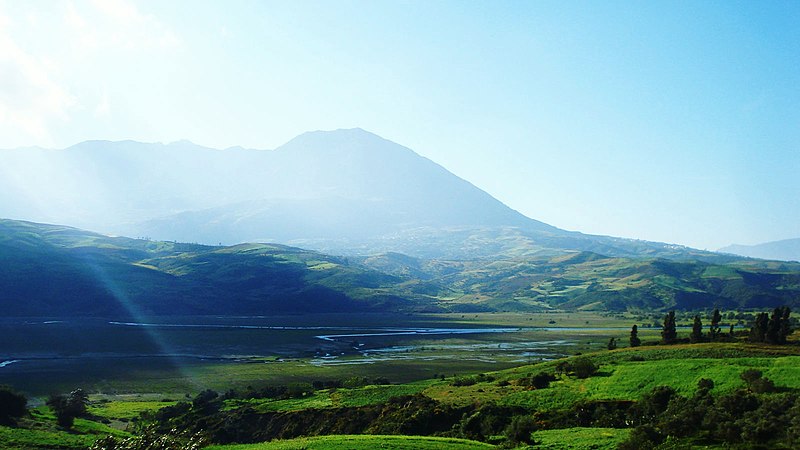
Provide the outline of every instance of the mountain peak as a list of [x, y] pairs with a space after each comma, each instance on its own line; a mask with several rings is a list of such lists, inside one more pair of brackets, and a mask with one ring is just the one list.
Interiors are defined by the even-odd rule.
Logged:
[[277, 150], [294, 151], [308, 150], [313, 151], [366, 151], [386, 151], [393, 148], [397, 150], [401, 149], [405, 152], [415, 153], [413, 151], [396, 143], [385, 139], [375, 134], [360, 128], [350, 128], [352, 129], [321, 130], [306, 132], [294, 138], [282, 146]]

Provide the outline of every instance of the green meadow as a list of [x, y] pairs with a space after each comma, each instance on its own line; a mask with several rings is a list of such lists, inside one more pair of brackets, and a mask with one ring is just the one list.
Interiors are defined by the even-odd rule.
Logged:
[[207, 448], [211, 450], [371, 450], [375, 449], [398, 450], [438, 450], [442, 449], [463, 450], [474, 450], [495, 448], [495, 446], [480, 442], [462, 439], [419, 436], [365, 435], [354, 435], [338, 436], [334, 435], [278, 441], [256, 444], [213, 446]]

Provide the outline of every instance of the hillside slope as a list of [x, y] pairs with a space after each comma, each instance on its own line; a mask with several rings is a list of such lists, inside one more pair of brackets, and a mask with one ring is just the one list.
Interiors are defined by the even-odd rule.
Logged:
[[400, 277], [411, 277], [423, 280], [429, 285], [448, 287], [449, 297], [440, 299], [439, 305], [451, 310], [466, 312], [489, 311], [535, 311], [551, 309], [577, 310], [582, 309], [619, 311], [630, 310], [650, 311], [671, 309], [692, 310], [713, 308], [738, 309], [768, 308], [785, 304], [800, 307], [800, 264], [759, 261], [742, 261], [724, 264], [715, 264], [698, 261], [676, 261], [667, 259], [610, 257], [590, 252], [571, 252], [564, 255], [460, 261], [429, 260], [412, 258], [394, 253], [374, 255], [361, 260], [365, 266]]
[[392, 287], [399, 283], [399, 278], [355, 266], [340, 258], [280, 245], [246, 244], [230, 247], [215, 247], [104, 236], [68, 227], [7, 220], [0, 220], [0, 304], [5, 316], [39, 316], [62, 317], [84, 316], [131, 317], [172, 314], [262, 314], [364, 311], [398, 311], [422, 308], [418, 297], [392, 295]]

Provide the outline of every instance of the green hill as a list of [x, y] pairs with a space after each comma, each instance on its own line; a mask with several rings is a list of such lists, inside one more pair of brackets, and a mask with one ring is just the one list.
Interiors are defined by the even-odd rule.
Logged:
[[0, 306], [6, 316], [115, 316], [181, 314], [245, 314], [403, 310], [419, 308], [421, 304], [412, 297], [401, 297], [394, 294], [394, 287], [400, 283], [399, 278], [355, 265], [344, 259], [280, 245], [246, 244], [229, 247], [216, 247], [105, 236], [68, 227], [0, 219]]
[[687, 310], [707, 309], [717, 307], [729, 309], [754, 309], [785, 305], [800, 306], [800, 264], [749, 260], [742, 260], [720, 264], [694, 260], [680, 261], [651, 258], [629, 258], [609, 257], [589, 252], [569, 252], [561, 255], [499, 259], [480, 259], [465, 261], [420, 260], [396, 254], [376, 255], [362, 260], [366, 266], [400, 277], [409, 276], [424, 280], [429, 284], [449, 288], [449, 296], [440, 300], [440, 305], [455, 311], [531, 311], [553, 309], [575, 310], [584, 309], [616, 311], [633, 310], [647, 311], [672, 309]]

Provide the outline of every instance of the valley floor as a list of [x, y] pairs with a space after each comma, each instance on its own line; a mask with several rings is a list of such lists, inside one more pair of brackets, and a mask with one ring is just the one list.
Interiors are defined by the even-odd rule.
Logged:
[[[38, 396], [31, 396], [30, 415], [20, 420], [17, 427], [0, 426], [0, 448], [85, 448], [100, 437], [110, 435], [122, 440], [141, 433], [147, 423], [157, 427], [186, 427], [187, 432], [198, 426], [214, 443], [228, 442], [215, 422], [258, 420], [267, 428], [276, 420], [290, 428], [293, 421], [305, 422], [312, 435], [327, 428], [313, 424], [327, 415], [354, 414], [366, 421], [358, 436], [295, 437], [292, 431], [269, 435], [259, 432], [252, 435], [245, 424], [233, 442], [279, 439], [268, 443], [210, 447], [238, 449], [355, 448], [435, 448], [484, 448], [507, 441], [511, 416], [531, 415], [535, 422], [527, 433], [539, 448], [615, 448], [631, 436], [632, 425], [617, 420], [612, 427], [595, 418], [576, 422], [563, 419], [586, 407], [598, 414], [597, 407], [626, 410], [660, 386], [670, 386], [681, 399], [695, 397], [701, 379], [712, 380], [711, 396], [721, 398], [752, 390], [740, 374], [754, 368], [775, 385], [776, 394], [751, 394], [758, 398], [773, 399], [763, 395], [791, 396], [800, 391], [800, 347], [793, 341], [783, 347], [742, 342], [660, 345], [602, 350], [611, 335], [625, 347], [628, 329], [623, 326], [636, 318], [583, 313], [566, 315], [452, 315], [447, 318], [450, 327], [521, 327], [531, 321], [529, 335], [494, 333], [461, 336], [414, 337], [414, 343], [361, 339], [365, 345], [404, 346], [412, 358], [365, 361], [369, 356], [357, 351], [326, 360], [318, 355], [305, 358], [261, 357], [235, 362], [198, 360], [180, 369], [142, 368], [128, 371], [125, 377], [98, 380], [88, 386], [69, 385], [74, 379], [51, 384], [51, 392], [66, 392], [76, 387], [88, 387], [90, 403], [86, 418], [78, 418], [69, 433], [56, 425], [53, 410], [44, 404], [44, 386]], [[385, 418], [373, 423], [363, 417], [393, 417], [401, 423], [410, 422], [402, 402], [422, 411], [450, 411], [454, 431], [432, 432], [437, 437], [396, 429]], [[554, 341], [573, 341], [568, 351], [545, 358], [538, 356], [531, 361], [503, 359], [497, 354], [517, 352], [529, 342], [544, 343], [543, 335]], [[563, 363], [574, 364], [584, 357], [598, 368], [591, 376], [580, 378], [562, 371]], [[224, 395], [213, 399], [211, 412], [198, 412], [198, 393], [209, 387]], [[658, 330], [643, 328], [640, 336], [645, 342], [656, 343]], [[682, 438], [683, 444], [715, 449], [714, 442]], [[551, 374], [552, 380], [536, 388], [534, 378], [540, 374]], [[467, 417], [491, 417], [484, 423]], [[559, 358], [569, 352], [584, 355]], [[282, 385], [287, 391], [268, 391]], [[5, 366], [0, 371], [13, 368], [16, 363]], [[444, 352], [454, 357], [440, 358]], [[689, 334], [681, 329], [679, 337]]]

